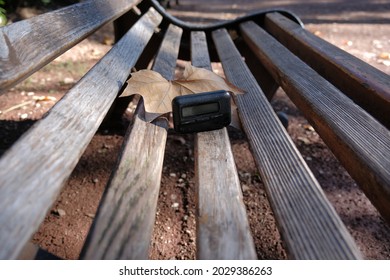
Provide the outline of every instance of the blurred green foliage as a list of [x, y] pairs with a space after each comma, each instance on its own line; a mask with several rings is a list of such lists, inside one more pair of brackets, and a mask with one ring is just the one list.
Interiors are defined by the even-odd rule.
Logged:
[[6, 12], [7, 11], [3, 8], [5, 4], [5, 1], [4, 0], [0, 0], [0, 27], [6, 25], [7, 21]]

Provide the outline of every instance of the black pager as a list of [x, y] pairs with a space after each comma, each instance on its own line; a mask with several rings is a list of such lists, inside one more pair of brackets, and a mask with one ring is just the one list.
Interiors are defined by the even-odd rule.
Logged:
[[207, 92], [195, 94], [179, 96], [175, 97], [172, 101], [173, 118], [175, 131], [182, 133], [200, 132], [220, 129], [230, 124], [231, 120], [231, 97], [229, 92], [222, 90], [219, 91]]

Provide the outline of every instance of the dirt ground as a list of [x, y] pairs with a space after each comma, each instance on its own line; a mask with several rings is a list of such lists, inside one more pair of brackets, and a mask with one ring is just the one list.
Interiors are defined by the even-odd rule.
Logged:
[[[188, 1], [180, 0], [178, 6], [174, 4], [168, 11], [184, 20], [208, 23], [213, 21], [231, 19], [257, 9], [277, 7], [287, 9], [297, 14], [304, 22], [308, 30], [366, 61], [390, 75], [390, 1], [249, 1], [212, 0]], [[43, 249], [62, 259], [77, 259], [86, 237], [122, 142], [127, 117], [115, 126], [103, 126], [93, 139], [68, 181], [61, 194], [32, 240]], [[283, 91], [279, 90], [272, 102], [275, 110], [286, 112], [290, 121], [288, 131], [303, 156], [367, 259], [390, 259], [390, 229], [355, 183]], [[109, 50], [113, 41], [112, 26], [109, 25], [51, 63], [19, 85], [0, 97], [0, 155], [37, 120]], [[194, 259], [196, 255], [195, 187], [194, 180], [193, 135], [179, 135], [169, 132], [154, 233], [151, 243], [150, 259]], [[245, 135], [235, 130], [229, 130], [244, 197], [259, 259], [287, 259], [261, 179], [253, 161]], [[32, 15], [39, 11], [24, 10], [23, 14]], [[220, 68], [214, 65], [217, 72]]]

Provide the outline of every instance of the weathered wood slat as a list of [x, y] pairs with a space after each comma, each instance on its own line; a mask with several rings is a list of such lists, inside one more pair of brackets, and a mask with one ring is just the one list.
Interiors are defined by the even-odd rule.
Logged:
[[170, 80], [174, 79], [176, 63], [179, 51], [181, 41], [182, 29], [174, 25], [169, 25], [168, 30], [167, 28], [166, 34], [162, 43], [160, 47], [158, 55], [157, 55], [153, 64], [153, 70], [163, 75], [165, 79]]
[[264, 67], [259, 61], [255, 54], [253, 53], [241, 37], [235, 41], [236, 46], [239, 51], [245, 59], [246, 64], [249, 68], [253, 75], [256, 79], [257, 83], [261, 85], [261, 88], [268, 100], [272, 100], [277, 91], [279, 86], [268, 72]]
[[63, 184], [69, 176], [111, 105], [130, 73], [131, 68], [135, 63], [162, 18], [157, 12], [151, 9], [112, 49], [109, 53], [105, 56], [54, 106], [46, 117], [39, 121], [16, 143], [4, 154], [0, 161], [0, 224], [0, 259], [11, 259], [16, 257], [24, 245], [39, 226], [58, 194]]
[[[256, 254], [243, 201], [241, 188], [230, 144], [228, 133], [226, 128], [208, 132], [197, 133], [195, 140], [195, 170], [196, 176], [198, 220], [197, 229], [197, 257], [200, 259], [256, 259]], [[204, 32], [191, 32], [191, 59], [194, 66], [200, 67], [204, 67], [211, 70], [211, 65], [208, 53], [206, 38]]]
[[[156, 123], [149, 123], [144, 121], [142, 101], [138, 106], [133, 126], [128, 131], [124, 141], [120, 158], [108, 185], [106, 194], [101, 205], [84, 249], [81, 258], [90, 259], [147, 259], [155, 218], [157, 206], [157, 200], [159, 192], [168, 125], [167, 120], [161, 120]], [[179, 50], [182, 29], [171, 25], [168, 29], [154, 63], [153, 70], [157, 71], [167, 79], [172, 79]]]
[[193, 66], [206, 69], [212, 71], [211, 61], [210, 58], [207, 43], [207, 39], [205, 33], [201, 31], [193, 31], [195, 32], [191, 32], [191, 59]]
[[390, 223], [390, 132], [370, 115], [354, 103], [340, 91], [291, 53], [275, 39], [253, 22], [249, 22], [241, 25], [244, 38], [256, 53], [274, 77], [310, 122], [325, 142], [360, 186], [385, 219]]
[[242, 124], [249, 139], [254, 156], [263, 180], [278, 223], [281, 235], [284, 241], [290, 258], [299, 259], [349, 259], [362, 258], [353, 240], [328, 200], [314, 177], [289, 137], [260, 88], [239, 54], [226, 30], [222, 29], [211, 33], [223, 66], [225, 74], [230, 81], [242, 89], [246, 90], [246, 94], [237, 96], [236, 100]]
[[91, 238], [85, 253], [81, 258], [90, 259], [147, 259], [151, 237], [155, 220], [157, 200], [160, 186], [162, 166], [167, 135], [167, 125], [165, 120], [160, 126], [153, 123], [148, 123], [141, 119], [137, 113], [133, 124], [126, 137], [120, 160], [108, 185], [108, 190], [91, 230]]
[[87, 1], [25, 20], [0, 28], [0, 93], [6, 89], [16, 84], [33, 73], [92, 33], [105, 24], [117, 18], [137, 4], [140, 0], [116, 0], [110, 1], [98, 0], [96, 1]]
[[388, 128], [390, 128], [390, 119], [389, 115], [390, 101], [390, 77], [379, 70], [318, 37], [306, 30], [296, 23], [278, 13], [271, 13], [266, 15], [265, 24], [265, 28], [276, 38], [303, 60], [352, 99], [376, 118]]

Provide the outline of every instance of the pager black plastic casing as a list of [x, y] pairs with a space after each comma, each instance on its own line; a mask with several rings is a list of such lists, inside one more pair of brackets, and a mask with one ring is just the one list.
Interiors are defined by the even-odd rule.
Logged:
[[172, 107], [174, 126], [175, 131], [181, 133], [187, 133], [207, 131], [220, 129], [229, 125], [231, 121], [231, 97], [228, 91], [221, 90], [219, 91], [207, 92], [195, 94], [179, 96], [175, 97], [172, 101]]

